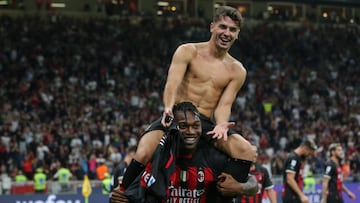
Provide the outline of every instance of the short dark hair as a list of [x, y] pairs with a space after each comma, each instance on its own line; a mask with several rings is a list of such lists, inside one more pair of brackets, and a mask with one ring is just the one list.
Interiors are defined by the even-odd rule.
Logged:
[[311, 139], [307, 139], [309, 140], [305, 140], [302, 144], [302, 145], [307, 147], [312, 150], [317, 150], [317, 146], [313, 140]]
[[181, 111], [184, 112], [185, 112], [189, 111], [194, 113], [195, 114], [193, 115], [200, 116], [200, 114], [197, 108], [190, 102], [183, 102], [179, 103], [175, 105], [174, 104], [173, 110], [173, 114], [174, 114]]
[[238, 26], [240, 29], [242, 22], [243, 24], [243, 18], [240, 12], [236, 9], [232, 7], [228, 6], [221, 6], [216, 9], [215, 14], [213, 18], [213, 22], [217, 22], [218, 21], [223, 17], [227, 16], [231, 18]]

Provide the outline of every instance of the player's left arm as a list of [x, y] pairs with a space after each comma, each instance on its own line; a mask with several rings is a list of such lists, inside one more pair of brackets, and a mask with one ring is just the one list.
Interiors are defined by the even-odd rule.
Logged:
[[271, 203], [277, 203], [276, 193], [274, 189], [275, 188], [271, 188], [266, 190], [267, 191], [270, 202]]
[[277, 203], [276, 193], [274, 189], [274, 186], [270, 177], [268, 170], [264, 167], [260, 166], [260, 170], [264, 173], [264, 183], [263, 187], [264, 187], [268, 194], [269, 199], [271, 203]]
[[[256, 152], [251, 146], [251, 144], [240, 135], [238, 134], [233, 135], [228, 138], [227, 137], [228, 128], [236, 124], [233, 122], [228, 122], [231, 112], [231, 108], [234, 101], [238, 92], [244, 83], [246, 78], [247, 73], [245, 69], [240, 62], [236, 61], [233, 65], [234, 74], [233, 75], [233, 79], [224, 90], [222, 95], [214, 112], [214, 116], [216, 121], [216, 126], [212, 131], [206, 132], [214, 137], [212, 138], [217, 138], [214, 144], [217, 148], [224, 152], [233, 158], [245, 160], [253, 162], [255, 158]], [[218, 139], [223, 137], [225, 139]]]
[[219, 139], [224, 138], [224, 140], [227, 140], [227, 134], [228, 128], [236, 124], [228, 121], [231, 115], [231, 109], [234, 101], [239, 91], [243, 85], [245, 81], [247, 73], [246, 70], [240, 62], [237, 61], [232, 64], [231, 70], [232, 68], [232, 79], [223, 91], [222, 95], [218, 102], [217, 106], [214, 111], [214, 117], [216, 125], [213, 130], [208, 133], [213, 135], [213, 138], [217, 138]]
[[350, 191], [345, 185], [344, 183], [342, 186], [343, 190], [348, 196], [350, 199], [354, 200], [356, 198], [355, 194]]

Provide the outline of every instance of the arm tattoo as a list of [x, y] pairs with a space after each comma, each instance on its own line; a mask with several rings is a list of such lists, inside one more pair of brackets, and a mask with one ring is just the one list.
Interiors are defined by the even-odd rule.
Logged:
[[259, 189], [258, 184], [254, 176], [250, 176], [247, 182], [245, 183], [241, 183], [242, 188], [240, 192], [241, 192], [241, 194], [248, 196], [252, 196], [257, 194], [255, 193], [257, 193]]

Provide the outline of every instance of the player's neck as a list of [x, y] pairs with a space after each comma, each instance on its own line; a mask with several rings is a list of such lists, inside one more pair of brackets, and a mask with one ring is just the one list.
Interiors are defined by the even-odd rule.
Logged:
[[336, 165], [339, 165], [339, 161], [338, 158], [337, 158], [334, 156], [332, 156], [331, 159], [332, 160], [334, 161]]
[[218, 47], [217, 46], [214, 41], [210, 41], [209, 44], [209, 53], [216, 58], [221, 59], [225, 58], [226, 54], [227, 56], [228, 50], [229, 49], [222, 49]]
[[296, 155], [301, 156], [302, 156], [303, 152], [303, 150], [302, 149], [298, 147], [298, 148], [295, 149], [294, 152]]

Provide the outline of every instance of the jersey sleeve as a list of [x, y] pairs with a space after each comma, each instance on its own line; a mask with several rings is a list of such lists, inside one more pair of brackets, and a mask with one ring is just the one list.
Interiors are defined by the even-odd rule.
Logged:
[[296, 170], [300, 164], [300, 162], [296, 159], [297, 158], [293, 156], [289, 156], [287, 162], [286, 160], [285, 170], [286, 173], [296, 173]]
[[271, 179], [268, 171], [265, 167], [261, 167], [261, 170], [264, 174], [264, 186], [262, 186], [266, 189], [270, 189], [274, 187], [274, 186]]
[[335, 169], [335, 168], [331, 163], [327, 163], [325, 167], [325, 171], [324, 176], [326, 178], [331, 179], [333, 173]]
[[120, 162], [118, 166], [117, 166], [113, 172], [112, 177], [112, 188], [118, 187], [119, 183], [118, 181], [119, 177], [123, 176], [126, 168], [126, 166], [125, 162]]

